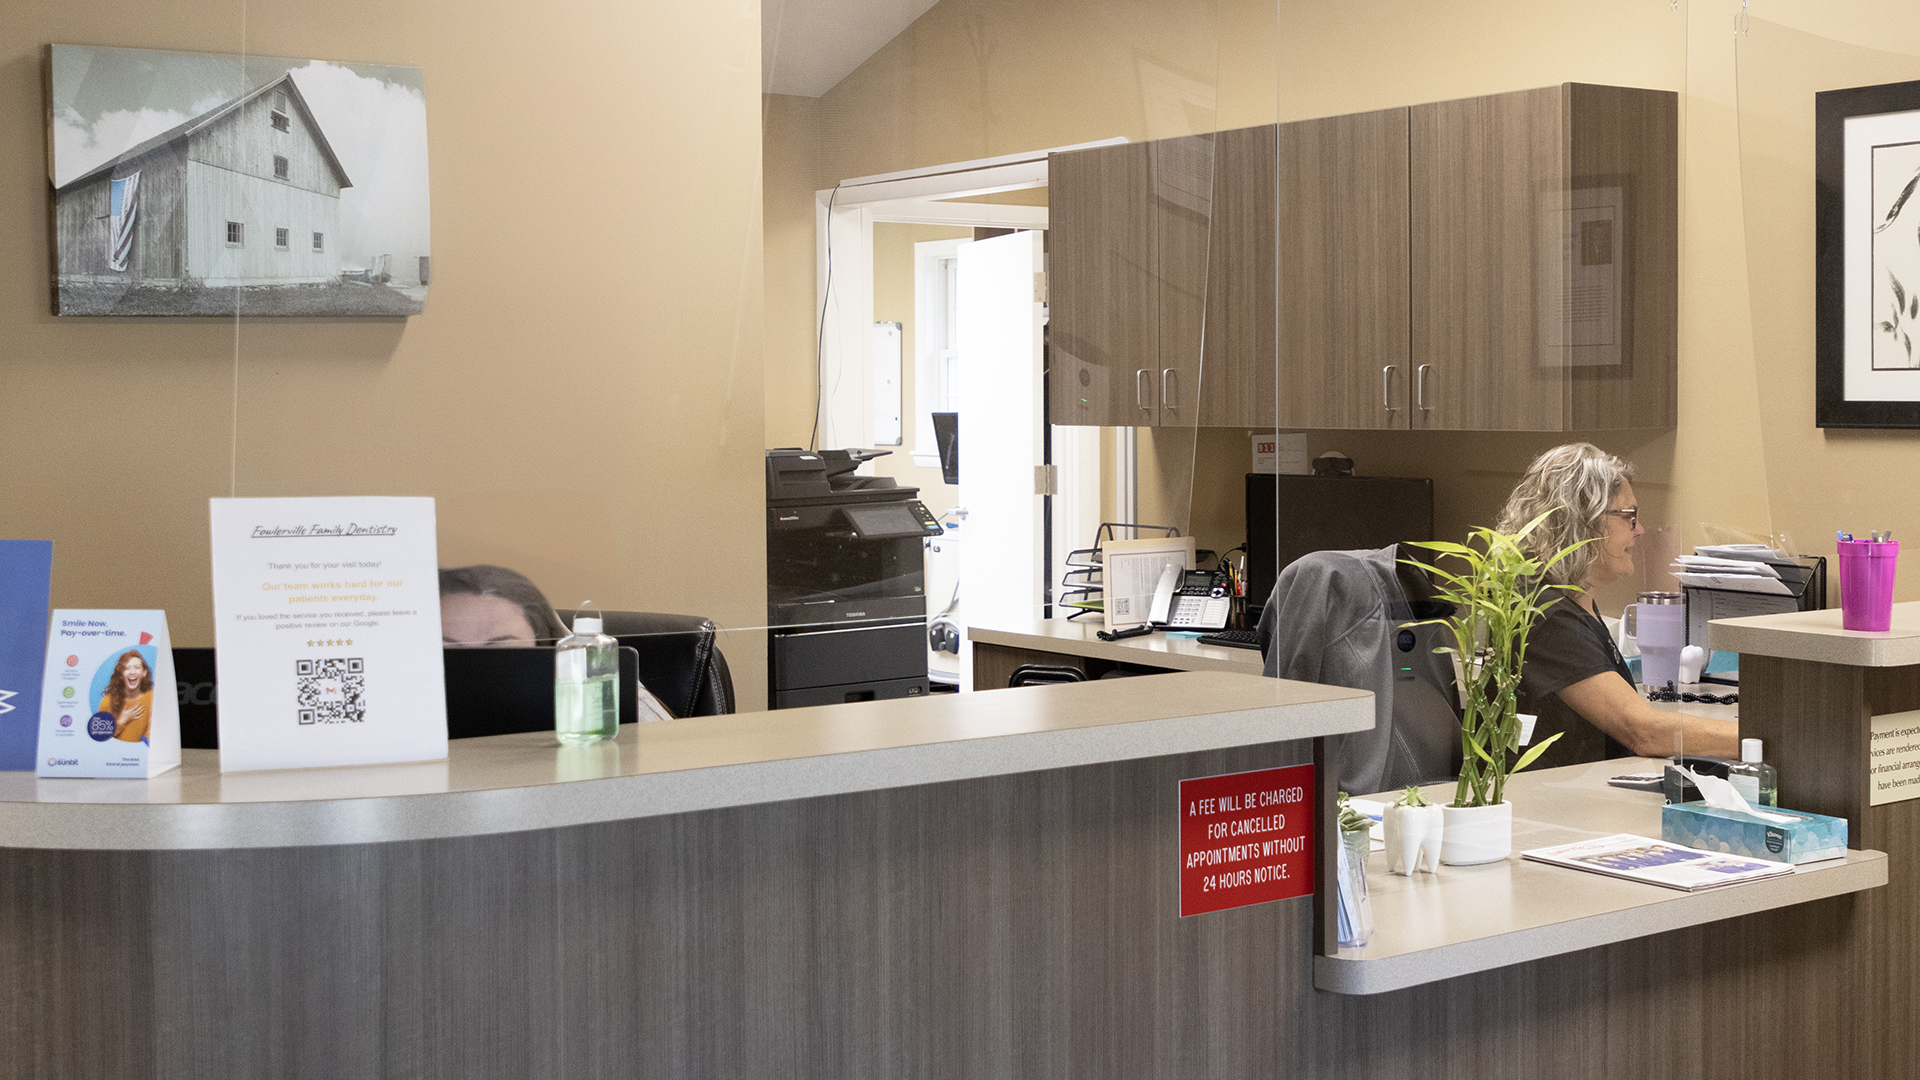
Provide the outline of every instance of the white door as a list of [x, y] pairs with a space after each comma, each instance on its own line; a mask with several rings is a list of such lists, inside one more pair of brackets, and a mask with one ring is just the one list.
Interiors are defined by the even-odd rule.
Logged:
[[[969, 511], [962, 529], [960, 576], [966, 623], [996, 626], [1041, 618], [1045, 577], [1042, 497], [1036, 493], [1035, 470], [1043, 463], [1042, 328], [1045, 307], [1036, 301], [1035, 275], [1042, 265], [1041, 233], [1026, 230], [967, 244], [958, 249], [957, 339], [959, 366], [960, 503]], [[971, 689], [971, 646], [965, 645], [961, 659], [961, 688]]]

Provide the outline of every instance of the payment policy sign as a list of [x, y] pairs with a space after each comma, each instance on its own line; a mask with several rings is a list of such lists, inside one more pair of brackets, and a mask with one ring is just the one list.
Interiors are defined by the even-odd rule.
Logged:
[[1920, 797], [1920, 710], [1871, 716], [1869, 752], [1870, 805], [1880, 805]]
[[1314, 778], [1311, 764], [1190, 779], [1180, 781], [1180, 915], [1187, 916], [1307, 895], [1313, 891], [1313, 828]]

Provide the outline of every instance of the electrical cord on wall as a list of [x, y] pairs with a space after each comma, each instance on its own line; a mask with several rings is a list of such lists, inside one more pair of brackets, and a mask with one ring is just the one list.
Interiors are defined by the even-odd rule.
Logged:
[[825, 261], [826, 265], [825, 284], [822, 290], [822, 301], [816, 341], [816, 406], [808, 446], [809, 450], [817, 450], [820, 413], [823, 402], [824, 386], [824, 338], [825, 318], [831, 294], [833, 272], [832, 245], [833, 226], [831, 217], [839, 188], [837, 183], [830, 196], [827, 213]]

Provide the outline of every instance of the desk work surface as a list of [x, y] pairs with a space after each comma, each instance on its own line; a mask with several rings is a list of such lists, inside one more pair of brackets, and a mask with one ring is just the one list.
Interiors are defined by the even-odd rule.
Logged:
[[[1376, 933], [1367, 946], [1315, 957], [1314, 982], [1319, 989], [1350, 994], [1373, 994], [1884, 885], [1888, 879], [1887, 855], [1874, 850], [1849, 850], [1843, 858], [1803, 864], [1792, 875], [1693, 893], [1523, 860], [1519, 852], [1618, 833], [1660, 838], [1661, 793], [1608, 787], [1609, 776], [1661, 769], [1666, 759], [1624, 758], [1517, 774], [1508, 781], [1508, 798], [1514, 804], [1513, 853], [1504, 861], [1477, 866], [1442, 866], [1438, 874], [1395, 875], [1388, 871], [1385, 851], [1371, 853], [1368, 874]], [[1452, 801], [1453, 786], [1429, 785], [1422, 789], [1436, 805]], [[1392, 794], [1369, 797], [1390, 802]]]
[[1712, 649], [1788, 659], [1862, 667], [1893, 667], [1920, 664], [1920, 601], [1893, 604], [1889, 631], [1881, 632], [1844, 630], [1841, 610], [1837, 608], [1715, 620], [1708, 625]]
[[1101, 642], [1095, 635], [1105, 626], [1098, 617], [1088, 616], [1081, 619], [1005, 620], [968, 626], [968, 638], [977, 643], [1108, 660], [1121, 663], [1181, 671], [1221, 671], [1260, 675], [1263, 670], [1263, 658], [1258, 650], [1203, 644], [1195, 637], [1171, 636], [1161, 631], [1113, 642]]
[[1147, 678], [806, 708], [624, 725], [615, 741], [587, 747], [562, 748], [549, 732], [454, 740], [445, 760], [407, 764], [221, 774], [216, 751], [185, 750], [181, 767], [151, 779], [39, 779], [25, 772], [0, 773], [0, 848], [155, 850], [355, 844], [495, 834], [638, 818], [1303, 739], [1367, 728], [1374, 722], [1371, 693], [1224, 673], [1175, 673]]

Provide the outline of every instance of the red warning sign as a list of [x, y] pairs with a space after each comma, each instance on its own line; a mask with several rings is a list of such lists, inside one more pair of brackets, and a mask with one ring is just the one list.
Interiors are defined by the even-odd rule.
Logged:
[[1180, 911], [1181, 917], [1312, 894], [1313, 888], [1313, 766], [1309, 764], [1185, 780], [1180, 782]]

